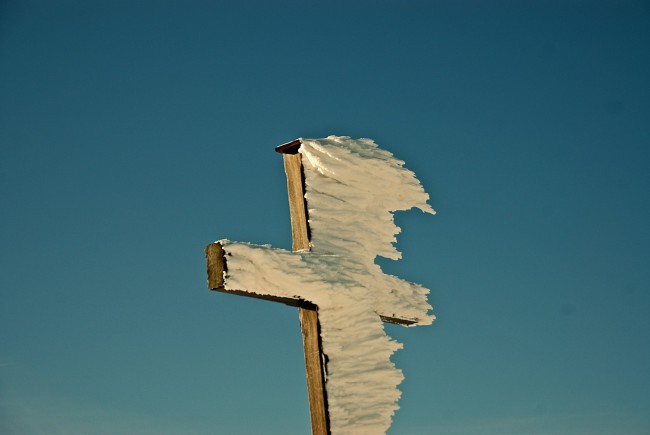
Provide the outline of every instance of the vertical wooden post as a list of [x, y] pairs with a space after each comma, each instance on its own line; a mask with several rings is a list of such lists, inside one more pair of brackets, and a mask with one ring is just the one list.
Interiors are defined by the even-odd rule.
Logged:
[[[312, 435], [330, 435], [329, 424], [322, 352], [322, 348], [319, 331], [318, 316], [316, 309], [299, 307], [299, 312], [303, 341], [310, 412]], [[310, 249], [307, 210], [304, 195], [303, 174], [301, 156], [297, 151], [300, 145], [300, 141], [295, 141], [276, 148], [277, 151], [283, 153], [284, 165], [287, 178], [287, 186], [289, 198], [292, 232], [293, 251]]]
[[292, 234], [292, 246], [294, 251], [310, 249], [309, 240], [309, 234], [307, 220], [307, 212], [304, 195], [301, 154], [298, 153], [294, 154], [283, 154], [285, 172], [287, 179], [287, 188], [289, 199]]
[[303, 308], [299, 308], [299, 315], [302, 333], [305, 360], [308, 394], [310, 409], [311, 426], [313, 435], [329, 435], [329, 424], [324, 381], [322, 352], [320, 340], [318, 321], [318, 314], [316, 310]]

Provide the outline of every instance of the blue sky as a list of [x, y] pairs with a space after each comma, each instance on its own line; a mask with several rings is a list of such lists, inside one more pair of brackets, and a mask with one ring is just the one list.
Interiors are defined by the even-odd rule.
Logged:
[[435, 217], [416, 212], [399, 213], [401, 262], [379, 261], [386, 271], [429, 286], [437, 320], [432, 327], [386, 329], [406, 346], [393, 357], [406, 376], [401, 403], [390, 434], [644, 434], [650, 432], [650, 228], [650, 120], [650, 5], [644, 1], [432, 2], [245, 2], [7, 1], [0, 2], [0, 432], [11, 434], [307, 434], [309, 421], [297, 311], [289, 307], [207, 291], [203, 247], [220, 237], [290, 248], [290, 227], [282, 161], [273, 147], [299, 137], [321, 137], [333, 134], [372, 138], [406, 162], [431, 194]]

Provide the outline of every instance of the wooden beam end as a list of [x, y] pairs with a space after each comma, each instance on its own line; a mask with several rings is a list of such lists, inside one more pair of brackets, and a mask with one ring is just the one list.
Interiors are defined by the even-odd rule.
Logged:
[[300, 139], [296, 139], [296, 140], [280, 145], [275, 148], [276, 152], [284, 154], [297, 154], [299, 149], [301, 145], [301, 141]]
[[206, 256], [208, 289], [217, 290], [223, 289], [224, 285], [224, 272], [227, 270], [225, 256], [225, 252], [221, 244], [217, 242], [207, 245], [205, 250]]

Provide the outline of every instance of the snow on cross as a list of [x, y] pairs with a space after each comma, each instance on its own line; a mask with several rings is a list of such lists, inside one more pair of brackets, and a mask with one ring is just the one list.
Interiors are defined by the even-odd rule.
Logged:
[[436, 213], [427, 203], [429, 197], [413, 173], [389, 152], [381, 149], [370, 139], [330, 136], [324, 139], [300, 139], [276, 148], [284, 157], [290, 203], [294, 252], [263, 246], [222, 240], [207, 246], [208, 286], [215, 290], [277, 301], [299, 307], [304, 343], [313, 434], [381, 434], [387, 432], [401, 394], [397, 387], [404, 377], [389, 359], [402, 345], [386, 335], [382, 321], [397, 323], [407, 326], [431, 324], [435, 317], [427, 312], [431, 307], [426, 301], [427, 288], [384, 273], [374, 261], [377, 255], [397, 260], [402, 257], [393, 244], [400, 229], [395, 225], [392, 212], [416, 207], [427, 213]]

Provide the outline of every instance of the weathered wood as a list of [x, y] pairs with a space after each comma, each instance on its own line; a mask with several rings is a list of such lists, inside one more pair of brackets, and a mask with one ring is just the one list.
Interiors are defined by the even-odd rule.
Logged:
[[310, 412], [312, 432], [313, 435], [329, 435], [329, 420], [328, 416], [326, 392], [324, 383], [323, 368], [324, 364], [318, 319], [318, 314], [316, 310], [310, 309], [300, 308], [299, 315], [302, 333], [306, 372], [308, 387], [308, 395], [310, 406]]
[[206, 255], [207, 270], [208, 288], [213, 289], [223, 289], [224, 283], [224, 272], [226, 269], [226, 263], [223, 249], [220, 243], [212, 243], [207, 246], [205, 251]]
[[308, 217], [304, 194], [301, 154], [283, 154], [285, 171], [287, 179], [287, 185], [289, 201], [292, 232], [292, 243], [294, 251], [303, 250], [308, 250], [310, 247], [309, 240]]
[[[325, 371], [317, 310], [301, 307], [299, 313], [303, 339], [308, 393], [312, 431], [312, 435], [326, 435], [330, 434], [324, 371]], [[310, 249], [307, 205], [304, 196], [304, 176], [302, 165], [301, 155], [298, 151], [300, 144], [300, 139], [280, 146], [275, 150], [283, 153], [283, 157], [286, 176], [289, 201], [292, 231], [292, 246], [294, 251]]]

